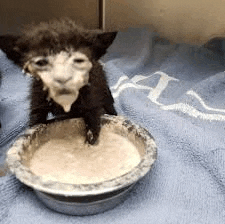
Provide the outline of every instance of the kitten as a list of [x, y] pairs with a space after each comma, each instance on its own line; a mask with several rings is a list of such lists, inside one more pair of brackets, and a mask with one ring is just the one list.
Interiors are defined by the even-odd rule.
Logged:
[[112, 43], [116, 36], [117, 32], [107, 32], [87, 30], [76, 25], [75, 22], [69, 19], [62, 19], [48, 22], [43, 22], [38, 25], [31, 25], [23, 30], [22, 34], [17, 36], [7, 35], [0, 36], [0, 47], [6, 54], [8, 58], [12, 60], [18, 65], [27, 73], [31, 74], [33, 81], [30, 90], [30, 106], [29, 125], [31, 126], [42, 123], [48, 123], [47, 118], [50, 111], [56, 118], [65, 118], [83, 117], [85, 122], [87, 131], [86, 140], [89, 144], [95, 144], [98, 138], [100, 130], [100, 117], [104, 112], [113, 115], [117, 114], [113, 105], [114, 101], [108, 86], [106, 78], [102, 66], [99, 62], [100, 57], [104, 55], [107, 49]]

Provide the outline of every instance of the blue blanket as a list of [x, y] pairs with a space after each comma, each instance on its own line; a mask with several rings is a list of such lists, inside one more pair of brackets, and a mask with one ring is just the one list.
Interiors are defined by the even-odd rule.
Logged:
[[[115, 105], [118, 113], [148, 129], [155, 139], [158, 147], [158, 158], [151, 172], [136, 185], [125, 202], [113, 209], [99, 215], [80, 217], [63, 215], [47, 209], [36, 197], [32, 191], [10, 175], [0, 178], [0, 224], [28, 224], [32, 223], [59, 224], [69, 223], [84, 224], [102, 223], [115, 224], [177, 224], [225, 224], [225, 88], [224, 57], [203, 47], [182, 44], [172, 45], [146, 29], [130, 29], [125, 32], [120, 32], [108, 53], [102, 60], [115, 101]], [[15, 138], [26, 126], [28, 110], [27, 89], [29, 79], [21, 75], [19, 69], [6, 59], [4, 54], [0, 51], [0, 69], [4, 74], [0, 98], [0, 117], [3, 126], [0, 141], [1, 152], [0, 159], [4, 160], [4, 153]]]

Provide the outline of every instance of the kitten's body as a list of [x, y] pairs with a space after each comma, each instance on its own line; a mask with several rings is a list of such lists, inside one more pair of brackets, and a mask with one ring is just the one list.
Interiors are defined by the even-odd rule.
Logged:
[[62, 118], [83, 117], [87, 127], [87, 140], [90, 144], [94, 144], [98, 137], [100, 129], [100, 116], [105, 113], [116, 115], [116, 112], [113, 106], [114, 102], [108, 86], [104, 71], [101, 65], [98, 61], [101, 56], [105, 54], [107, 49], [111, 44], [117, 33], [105, 33], [98, 31], [88, 31], [76, 26], [76, 24], [70, 20], [66, 20], [54, 21], [30, 27], [21, 36], [15, 37], [9, 35], [0, 37], [0, 47], [7, 55], [13, 61], [34, 77], [30, 91], [31, 102], [30, 107], [30, 126], [42, 123], [47, 123], [47, 118], [49, 111], [58, 118]]

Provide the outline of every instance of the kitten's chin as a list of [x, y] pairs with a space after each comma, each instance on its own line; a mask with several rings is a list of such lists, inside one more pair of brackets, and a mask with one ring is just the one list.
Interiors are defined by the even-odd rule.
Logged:
[[51, 96], [50, 97], [57, 103], [61, 106], [62, 106], [64, 110], [66, 113], [70, 112], [72, 104], [76, 101], [78, 97], [79, 91], [77, 91], [77, 92], [69, 94], [62, 94]]

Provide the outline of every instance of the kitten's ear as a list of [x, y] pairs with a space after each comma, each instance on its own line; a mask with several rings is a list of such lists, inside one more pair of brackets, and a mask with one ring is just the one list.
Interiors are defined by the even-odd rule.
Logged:
[[117, 34], [117, 32], [105, 32], [103, 33], [97, 34], [97, 39], [95, 40], [99, 42], [97, 43], [103, 46], [101, 47], [104, 47], [106, 49], [112, 44]]
[[18, 39], [20, 38], [20, 36], [12, 35], [9, 34], [5, 35], [1, 35], [0, 38], [0, 48], [7, 56], [10, 60], [14, 61], [17, 65], [21, 65], [21, 54], [19, 49], [16, 44]]
[[101, 33], [97, 33], [94, 39], [93, 40], [93, 45], [95, 49], [95, 51], [94, 53], [96, 58], [98, 59], [103, 56], [106, 52], [108, 48], [113, 42], [117, 34], [117, 32], [105, 32]]

